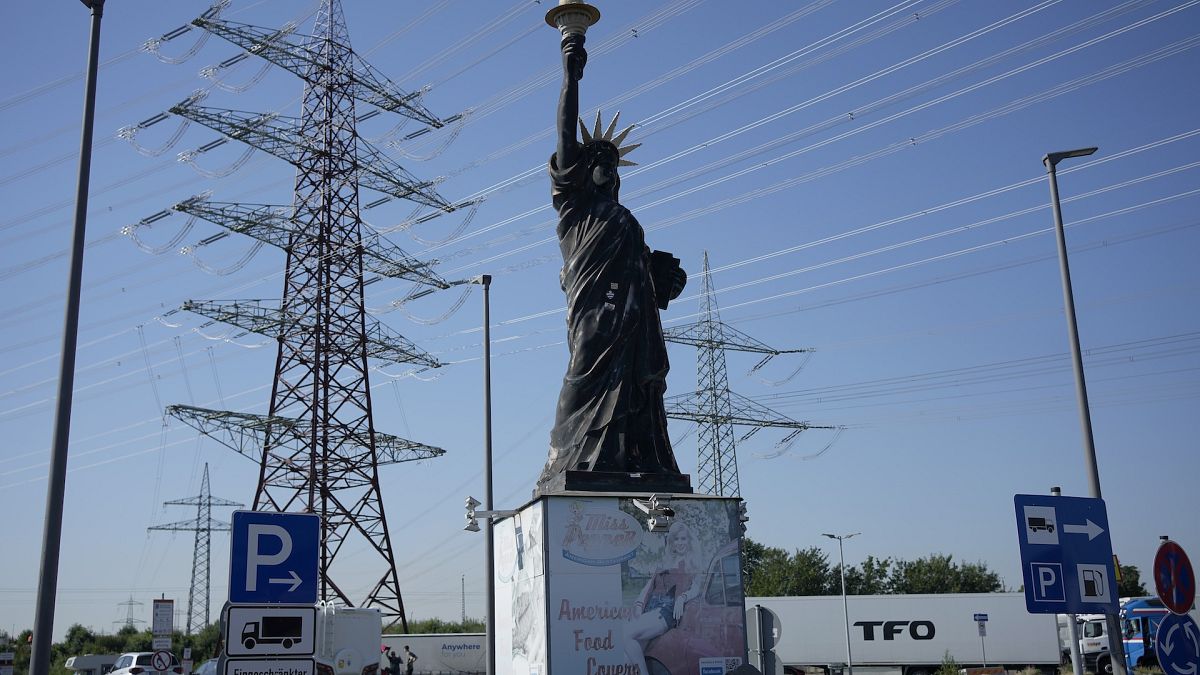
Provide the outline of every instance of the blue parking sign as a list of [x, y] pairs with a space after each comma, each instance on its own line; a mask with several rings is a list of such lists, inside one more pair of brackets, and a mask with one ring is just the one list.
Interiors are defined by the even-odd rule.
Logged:
[[1016, 495], [1014, 499], [1027, 607], [1030, 613], [1083, 613], [1116, 614], [1119, 610], [1119, 600], [1106, 509], [1102, 499], [1036, 495]]
[[1040, 562], [1031, 562], [1029, 566], [1033, 580], [1032, 593], [1036, 602], [1066, 602], [1066, 594], [1063, 579], [1062, 565], [1058, 563]]
[[316, 514], [286, 513], [256, 511], [236, 511], [232, 517], [231, 541], [229, 603], [271, 603], [312, 604], [316, 602], [318, 591], [318, 563], [320, 520]]

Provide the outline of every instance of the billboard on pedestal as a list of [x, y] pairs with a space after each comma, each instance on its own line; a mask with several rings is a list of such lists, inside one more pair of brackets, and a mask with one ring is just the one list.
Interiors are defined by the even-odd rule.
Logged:
[[501, 674], [548, 675], [546, 640], [546, 596], [544, 507], [542, 501], [536, 501], [522, 509], [516, 515], [496, 522], [493, 534], [495, 553], [495, 570], [494, 585], [496, 597], [495, 619], [497, 672]]
[[659, 499], [674, 512], [665, 531], [648, 532], [647, 515], [630, 496], [575, 494], [546, 495], [497, 523], [494, 532], [495, 560], [497, 672], [503, 675], [547, 675], [551, 672], [636, 675], [665, 672], [675, 675], [725, 675], [744, 662], [746, 653], [744, 604], [739, 543], [741, 532], [737, 499], [675, 494]]

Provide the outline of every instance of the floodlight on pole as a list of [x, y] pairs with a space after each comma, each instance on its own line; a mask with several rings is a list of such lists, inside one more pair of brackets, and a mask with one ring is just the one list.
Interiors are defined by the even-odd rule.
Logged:
[[848, 613], [847, 591], [845, 573], [843, 542], [845, 539], [849, 539], [862, 533], [859, 532], [843, 535], [837, 535], [823, 532], [822, 536], [838, 540], [840, 565], [841, 587], [843, 604], [846, 645], [847, 675], [853, 675], [853, 671], [850, 638], [850, 625]]
[[[1091, 419], [1081, 354], [1062, 214], [1056, 175], [1056, 165], [1064, 159], [1088, 156], [1096, 152], [1097, 146], [1072, 150], [1047, 153], [1042, 161], [1048, 173], [1064, 303], [1064, 312], [1067, 322], [1085, 456], [1085, 463], [1091, 498], [1102, 498]], [[1118, 615], [1106, 614], [1106, 629], [1110, 643], [1110, 660], [1114, 675], [1126, 675], [1126, 664], [1121, 623]]]

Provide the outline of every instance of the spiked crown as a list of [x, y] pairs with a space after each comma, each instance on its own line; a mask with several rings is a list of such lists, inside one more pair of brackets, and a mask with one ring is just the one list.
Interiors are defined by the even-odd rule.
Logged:
[[624, 156], [640, 146], [640, 143], [625, 146], [621, 145], [635, 125], [630, 125], [614, 136], [620, 113], [619, 110], [602, 132], [601, 112], [597, 110], [593, 128], [590, 132], [581, 117], [579, 121], [583, 145], [599, 144], [604, 143], [610, 145], [616, 150], [618, 157], [618, 166], [637, 166], [635, 162], [625, 160]]

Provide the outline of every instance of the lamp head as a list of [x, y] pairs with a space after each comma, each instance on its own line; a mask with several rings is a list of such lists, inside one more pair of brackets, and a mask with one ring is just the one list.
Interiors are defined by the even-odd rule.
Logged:
[[1056, 152], [1051, 152], [1044, 156], [1043, 161], [1048, 167], [1052, 167], [1064, 159], [1078, 157], [1089, 156], [1097, 151], [1099, 147], [1090, 147], [1073, 150]]

